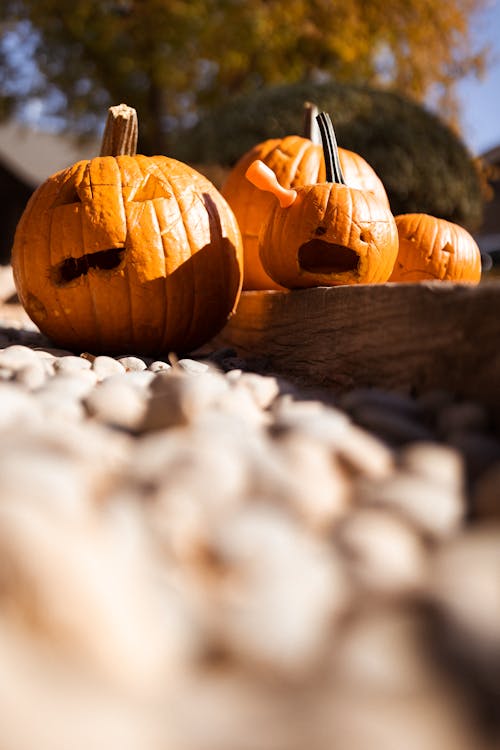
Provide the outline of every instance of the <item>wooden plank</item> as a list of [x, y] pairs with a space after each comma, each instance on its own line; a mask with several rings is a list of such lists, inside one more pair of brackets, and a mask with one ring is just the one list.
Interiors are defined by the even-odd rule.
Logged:
[[498, 404], [500, 381], [500, 282], [486, 282], [476, 287], [443, 282], [349, 286], [329, 288], [324, 287], [286, 292], [244, 292], [235, 315], [210, 345], [230, 347], [251, 363], [257, 360], [268, 371], [280, 374], [301, 385], [324, 386], [340, 391], [361, 386], [372, 386], [418, 392], [442, 387], [465, 397], [480, 398], [487, 403]]

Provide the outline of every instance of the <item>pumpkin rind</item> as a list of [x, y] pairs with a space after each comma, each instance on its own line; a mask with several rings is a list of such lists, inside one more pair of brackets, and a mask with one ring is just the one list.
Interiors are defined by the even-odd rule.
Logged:
[[430, 215], [416, 213], [400, 215], [395, 217], [399, 238], [399, 252], [389, 281], [398, 282], [415, 282], [429, 280], [453, 281], [478, 284], [481, 278], [481, 256], [477, 244], [469, 232], [459, 225]]
[[207, 179], [185, 164], [163, 156], [99, 156], [89, 161], [81, 161], [49, 178], [33, 194], [17, 227], [12, 254], [12, 264], [19, 296], [29, 315], [42, 331], [57, 343], [69, 348], [94, 351], [155, 353], [167, 351], [188, 351], [204, 343], [219, 331], [236, 307], [242, 283], [242, 239], [235, 217], [224, 199]]
[[[257, 145], [241, 157], [229, 175], [221, 190], [234, 212], [241, 230], [244, 250], [244, 273], [243, 288], [249, 290], [282, 288], [267, 274], [260, 261], [258, 237], [262, 226], [267, 220], [274, 207], [274, 199], [272, 195], [259, 190], [246, 180], [245, 173], [252, 162], [259, 159], [272, 169], [283, 188], [295, 188], [306, 185], [325, 181], [325, 170], [322, 147], [306, 138], [291, 135], [281, 139], [270, 139]], [[383, 184], [369, 164], [360, 156], [344, 149], [339, 149], [341, 164], [348, 186], [372, 192], [388, 207], [389, 203]]]

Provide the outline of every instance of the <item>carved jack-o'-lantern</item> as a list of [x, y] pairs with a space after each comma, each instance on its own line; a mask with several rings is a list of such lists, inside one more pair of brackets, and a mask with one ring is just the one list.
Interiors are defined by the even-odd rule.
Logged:
[[399, 250], [390, 281], [411, 283], [430, 280], [452, 281], [456, 282], [478, 284], [481, 278], [481, 255], [478, 245], [466, 229], [456, 224], [437, 217], [421, 213], [402, 214], [395, 217], [399, 238]]
[[[274, 172], [280, 185], [288, 189], [325, 181], [326, 174], [322, 147], [313, 140], [314, 133], [309, 116], [305, 130], [305, 137], [290, 135], [283, 138], [269, 139], [256, 145], [240, 158], [229, 174], [221, 190], [235, 214], [241, 230], [244, 249], [244, 273], [243, 288], [247, 290], [276, 289], [281, 288], [269, 275], [263, 267], [259, 255], [258, 240], [260, 229], [274, 208], [274, 202], [271, 195], [258, 189], [245, 178], [247, 169], [255, 160], [260, 160]], [[338, 148], [340, 165], [347, 184], [351, 187], [370, 192], [389, 209], [389, 203], [383, 183], [368, 162], [354, 152]]]
[[321, 113], [318, 118], [322, 133], [327, 176], [327, 181], [299, 187], [295, 191], [280, 186], [274, 173], [261, 161], [253, 162], [247, 171], [247, 177], [257, 187], [275, 194], [278, 199], [259, 236], [260, 259], [265, 270], [276, 283], [288, 288], [386, 282], [390, 276], [398, 250], [398, 238], [396, 224], [389, 207], [369, 191], [351, 188], [344, 183], [334, 132], [328, 115]]
[[242, 283], [242, 238], [233, 213], [216, 188], [202, 175], [181, 162], [162, 156], [148, 157], [134, 154], [138, 128], [134, 110], [122, 106], [111, 108], [103, 143], [103, 152], [112, 154], [77, 163], [47, 179], [32, 195], [18, 226], [11, 256], [18, 294], [28, 314], [45, 334], [62, 346], [79, 350], [149, 353], [168, 351], [188, 351], [202, 344], [218, 332], [236, 306]]

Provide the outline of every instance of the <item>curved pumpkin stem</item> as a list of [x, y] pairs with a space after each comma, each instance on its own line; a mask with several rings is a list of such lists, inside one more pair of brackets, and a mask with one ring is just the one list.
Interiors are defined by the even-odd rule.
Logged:
[[275, 174], [262, 160], [255, 160], [249, 166], [245, 174], [246, 178], [254, 185], [261, 190], [269, 192], [275, 195], [279, 202], [281, 207], [285, 208], [289, 206], [295, 201], [297, 194], [296, 190], [283, 188], [279, 183]]
[[113, 156], [124, 155], [135, 156], [137, 148], [138, 134], [138, 127], [137, 114], [135, 109], [123, 103], [109, 108], [107, 119], [101, 145], [100, 156]]
[[326, 112], [321, 112], [316, 118], [320, 130], [323, 147], [324, 156], [326, 171], [326, 181], [332, 183], [346, 184], [341, 167], [337, 143], [333, 126], [330, 116]]

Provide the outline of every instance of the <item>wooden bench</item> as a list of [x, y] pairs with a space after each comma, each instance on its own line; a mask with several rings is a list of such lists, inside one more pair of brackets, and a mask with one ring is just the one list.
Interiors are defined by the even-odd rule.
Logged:
[[322, 287], [287, 292], [265, 291], [244, 291], [235, 314], [211, 345], [231, 347], [251, 364], [255, 359], [269, 371], [285, 376], [301, 385], [325, 386], [340, 391], [361, 386], [373, 386], [415, 392], [444, 388], [464, 397], [479, 399], [492, 406], [500, 405], [500, 281], [491, 281], [474, 286], [442, 282], [348, 286], [330, 288]]

